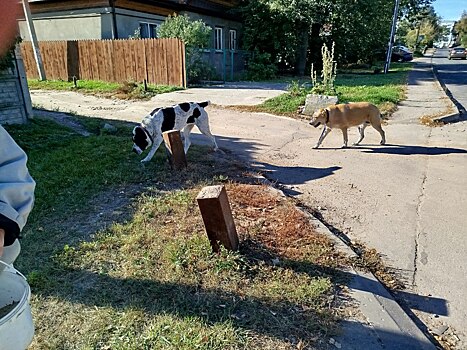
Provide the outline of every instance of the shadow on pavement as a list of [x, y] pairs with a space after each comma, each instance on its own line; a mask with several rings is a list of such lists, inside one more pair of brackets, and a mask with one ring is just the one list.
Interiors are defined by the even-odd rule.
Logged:
[[344, 335], [336, 338], [337, 343], [345, 345], [345, 350], [352, 350], [371, 349], [376, 350], [380, 349], [395, 350], [403, 350], [410, 349], [414, 350], [433, 349], [433, 345], [427, 341], [426, 342], [422, 342], [415, 338], [408, 335], [403, 335], [399, 332], [393, 332], [389, 330], [367, 325], [356, 321], [346, 320], [341, 322], [341, 326], [345, 330]]
[[294, 185], [303, 184], [310, 181], [333, 175], [338, 170], [343, 168], [336, 166], [325, 168], [320, 168], [296, 166], [297, 167], [289, 166], [278, 166], [265, 163], [255, 163], [254, 166], [258, 170], [264, 175], [269, 178], [273, 178], [277, 181], [284, 185]]
[[421, 146], [399, 145], [388, 145], [381, 147], [367, 147], [361, 146], [357, 148], [364, 150], [362, 152], [369, 153], [385, 154], [398, 155], [436, 155], [459, 154], [466, 154], [467, 150], [463, 149], [446, 147], [431, 147]]

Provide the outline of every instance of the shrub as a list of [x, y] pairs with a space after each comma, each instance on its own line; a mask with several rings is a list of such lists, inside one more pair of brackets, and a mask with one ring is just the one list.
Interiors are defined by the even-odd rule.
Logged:
[[255, 81], [272, 79], [276, 77], [277, 69], [275, 64], [271, 62], [271, 55], [268, 53], [260, 53], [259, 51], [255, 50], [251, 58], [248, 63], [247, 75], [247, 79]]
[[202, 60], [200, 53], [199, 48], [204, 48], [208, 46], [211, 34], [212, 28], [206, 25], [202, 20], [192, 21], [187, 15], [180, 16], [174, 15], [176, 16], [169, 16], [158, 28], [157, 32], [159, 38], [178, 38], [182, 40], [186, 47], [187, 73], [187, 78], [191, 83], [198, 82], [203, 79], [213, 79], [215, 72], [214, 68]]

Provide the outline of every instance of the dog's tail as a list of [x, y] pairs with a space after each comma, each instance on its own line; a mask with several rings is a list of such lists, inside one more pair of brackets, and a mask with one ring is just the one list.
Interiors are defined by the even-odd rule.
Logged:
[[206, 101], [198, 103], [199, 106], [204, 108], [204, 107], [208, 106], [211, 102], [209, 101]]

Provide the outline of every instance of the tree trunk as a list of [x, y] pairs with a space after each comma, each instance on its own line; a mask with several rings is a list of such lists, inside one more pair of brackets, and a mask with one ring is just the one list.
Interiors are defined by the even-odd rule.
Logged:
[[321, 49], [323, 42], [320, 37], [319, 34], [321, 30], [322, 25], [319, 23], [313, 23], [311, 27], [311, 34], [309, 40], [309, 45], [308, 60], [310, 63], [314, 63], [315, 70], [321, 70], [322, 68]]
[[297, 76], [301, 76], [305, 75], [305, 71], [307, 55], [308, 48], [309, 30], [310, 26], [306, 23], [303, 23], [299, 28], [299, 40], [297, 49], [296, 54], [296, 63], [295, 68]]

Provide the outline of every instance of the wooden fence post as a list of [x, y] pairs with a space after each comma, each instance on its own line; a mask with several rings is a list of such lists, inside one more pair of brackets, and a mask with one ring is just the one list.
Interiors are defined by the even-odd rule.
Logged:
[[203, 188], [199, 193], [197, 197], [198, 206], [199, 206], [207, 234], [214, 252], [219, 252], [219, 243], [229, 250], [238, 250], [239, 242], [226, 191], [224, 186], [217, 185], [219, 186], [208, 186]]
[[67, 49], [66, 50], [66, 59], [67, 77], [69, 81], [76, 79], [80, 80], [79, 63], [79, 59], [80, 61], [79, 54], [80, 54], [78, 45], [78, 41], [74, 40], [72, 41], [67, 41], [66, 44]]
[[167, 131], [163, 133], [163, 137], [168, 153], [169, 162], [172, 168], [176, 170], [180, 170], [187, 167], [187, 163], [183, 144], [181, 140], [180, 130], [170, 130], [172, 131]]

